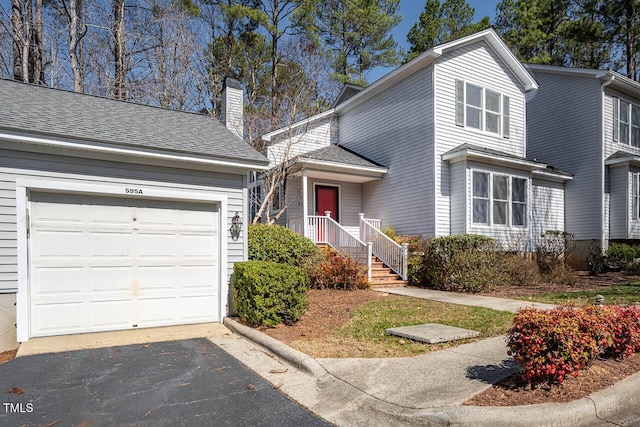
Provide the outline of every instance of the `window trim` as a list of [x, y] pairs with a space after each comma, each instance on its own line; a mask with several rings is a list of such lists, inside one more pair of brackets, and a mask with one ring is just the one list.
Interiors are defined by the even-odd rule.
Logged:
[[[477, 169], [470, 169], [470, 215], [471, 227], [512, 228], [527, 229], [529, 220], [528, 216], [529, 212], [529, 197], [530, 179], [525, 177], [502, 172]], [[473, 192], [474, 180], [475, 173], [488, 175], [488, 199], [480, 196], [475, 196]], [[474, 199], [483, 200], [488, 200], [489, 210], [487, 214], [488, 222], [475, 222], [474, 213]], [[506, 200], [494, 198], [494, 176], [502, 176], [508, 178], [507, 196]], [[494, 212], [494, 203], [507, 201], [506, 224], [495, 223], [493, 218]], [[516, 201], [513, 198], [513, 183], [514, 179], [520, 179], [525, 181], [524, 194], [524, 202]], [[524, 205], [524, 224], [521, 225], [513, 224], [513, 204]]]
[[[510, 97], [498, 90], [492, 89], [485, 86], [473, 83], [469, 81], [459, 79], [455, 79], [455, 125], [467, 129], [484, 133], [488, 135], [501, 137], [507, 139], [510, 137]], [[481, 89], [481, 106], [472, 105], [468, 103], [467, 98], [469, 91], [469, 85]], [[480, 111], [480, 128], [469, 125], [467, 121], [468, 116], [467, 111], [468, 107]], [[488, 93], [500, 96], [497, 105], [499, 111], [490, 111], [487, 107], [487, 97]], [[498, 131], [494, 132], [487, 129], [487, 118], [488, 114], [497, 115], [497, 122]]]
[[[637, 137], [634, 144], [634, 135], [633, 128], [640, 129], [640, 123], [635, 126], [633, 124], [633, 110], [635, 109], [640, 110], [640, 105], [628, 101], [617, 97], [613, 97], [613, 141], [617, 142], [622, 145], [636, 148], [640, 148], [640, 130], [636, 133]], [[626, 116], [624, 121], [621, 112], [621, 102], [629, 105]], [[621, 125], [625, 125], [627, 129], [625, 133], [626, 142], [624, 142], [621, 130]]]

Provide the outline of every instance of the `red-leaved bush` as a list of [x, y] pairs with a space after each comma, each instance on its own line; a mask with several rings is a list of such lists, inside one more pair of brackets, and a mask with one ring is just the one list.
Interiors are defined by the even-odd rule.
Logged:
[[349, 290], [364, 289], [369, 287], [369, 284], [366, 270], [352, 258], [349, 257], [345, 258], [332, 249], [323, 251], [326, 258], [309, 269], [308, 272], [310, 279], [310, 287], [317, 289], [330, 289]]
[[530, 384], [545, 383], [550, 384], [562, 384], [566, 376], [570, 374], [577, 376], [580, 370], [587, 368], [597, 356], [616, 358], [620, 359], [640, 350], [640, 310], [634, 307], [602, 306], [593, 306], [581, 308], [565, 306], [549, 310], [529, 308], [518, 312], [507, 334], [508, 353], [523, 367], [523, 378]]

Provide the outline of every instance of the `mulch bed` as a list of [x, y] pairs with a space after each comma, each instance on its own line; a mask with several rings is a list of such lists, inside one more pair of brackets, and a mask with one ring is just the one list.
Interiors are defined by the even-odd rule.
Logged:
[[587, 396], [595, 392], [606, 388], [627, 377], [640, 371], [640, 354], [635, 354], [621, 361], [606, 359], [597, 359], [589, 369], [579, 372], [579, 377], [567, 376], [562, 385], [547, 386], [543, 385], [532, 388], [522, 382], [517, 374], [510, 376], [464, 403], [464, 405], [477, 406], [505, 406], [526, 405], [552, 402], [557, 403], [573, 401]]

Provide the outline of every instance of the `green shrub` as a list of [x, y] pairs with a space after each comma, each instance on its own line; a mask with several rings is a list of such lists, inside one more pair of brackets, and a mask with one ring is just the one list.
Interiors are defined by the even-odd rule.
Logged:
[[602, 249], [597, 243], [594, 239], [590, 245], [589, 254], [587, 258], [588, 263], [591, 274], [597, 275], [604, 271], [607, 265], [606, 264], [607, 262], [606, 257], [603, 253]]
[[623, 243], [611, 243], [606, 253], [607, 264], [614, 268], [618, 268], [625, 271], [636, 274], [636, 273], [640, 273], [640, 246], [634, 246]]
[[316, 245], [310, 240], [284, 227], [277, 225], [257, 224], [253, 224], [248, 226], [248, 260], [269, 261], [306, 268], [307, 264], [317, 259], [319, 251]]
[[420, 273], [424, 286], [449, 291], [479, 292], [494, 286], [503, 285], [511, 280], [505, 272], [505, 253], [498, 250], [495, 240], [481, 235], [456, 235], [432, 239], [425, 248]]
[[562, 383], [568, 374], [578, 376], [579, 371], [588, 367], [597, 356], [620, 359], [640, 350], [640, 310], [634, 307], [603, 306], [578, 307], [561, 307], [551, 310], [543, 310], [532, 308], [520, 310], [516, 315], [507, 336], [508, 353], [523, 367], [522, 376], [530, 384], [546, 383], [550, 385]]
[[232, 302], [235, 311], [246, 324], [254, 326], [261, 325], [273, 327], [280, 323], [293, 324], [305, 313], [307, 306], [307, 292], [308, 276], [306, 272], [298, 267], [266, 261], [248, 261], [235, 263], [232, 281]]
[[366, 268], [357, 263], [354, 259], [349, 257], [345, 258], [332, 249], [324, 251], [325, 259], [317, 263], [309, 269], [310, 283], [310, 288], [321, 289], [332, 289], [347, 290], [364, 289], [369, 287]]

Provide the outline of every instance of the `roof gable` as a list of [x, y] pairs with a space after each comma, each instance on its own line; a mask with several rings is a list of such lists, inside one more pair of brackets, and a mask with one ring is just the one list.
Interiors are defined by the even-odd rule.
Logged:
[[106, 145], [123, 149], [141, 149], [219, 159], [225, 159], [231, 162], [238, 161], [266, 165], [266, 158], [234, 135], [223, 125], [209, 116], [171, 110], [38, 86], [7, 80], [0, 80], [0, 132], [10, 132], [15, 134], [73, 141], [85, 146]]
[[435, 47], [421, 54], [409, 62], [399, 67], [381, 78], [360, 92], [335, 107], [335, 110], [339, 113], [358, 105], [401, 80], [428, 66], [445, 53], [476, 43], [483, 41], [489, 46], [504, 63], [518, 80], [526, 92], [536, 90], [538, 86], [534, 78], [517, 59], [494, 30], [488, 29]]

